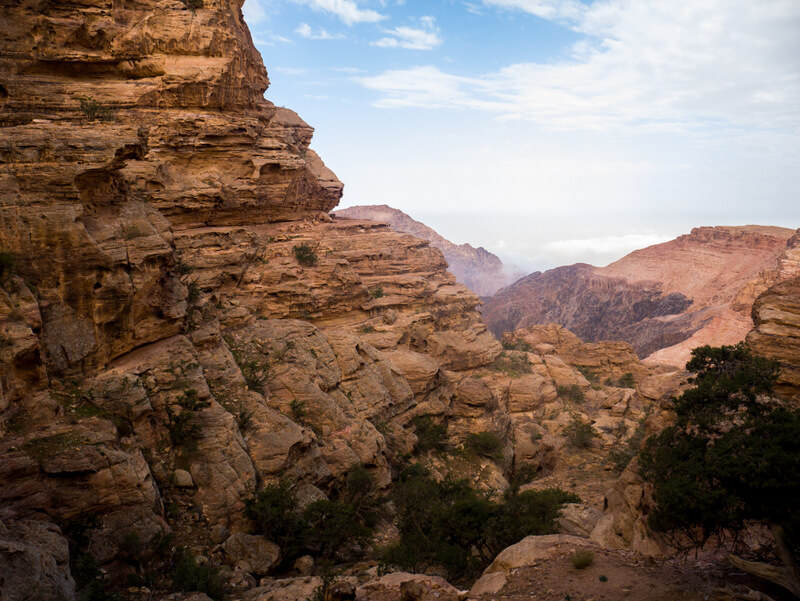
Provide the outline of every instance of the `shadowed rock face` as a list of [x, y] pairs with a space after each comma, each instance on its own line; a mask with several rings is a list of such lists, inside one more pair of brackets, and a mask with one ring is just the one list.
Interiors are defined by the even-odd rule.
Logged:
[[786, 250], [781, 257], [776, 271], [772, 274], [768, 274], [768, 279], [778, 282], [761, 294], [756, 300], [752, 309], [754, 328], [747, 336], [747, 343], [759, 354], [779, 361], [781, 368], [775, 391], [781, 396], [800, 403], [800, 230], [795, 234], [789, 241]]
[[498, 293], [488, 301], [483, 315], [495, 335], [539, 324], [553, 323], [564, 324], [579, 337], [588, 341], [609, 340], [623, 340], [631, 343], [640, 357], [683, 340], [700, 327], [684, 320], [658, 321], [659, 317], [670, 316], [683, 313], [693, 302], [680, 293], [664, 295], [658, 285], [631, 284], [621, 278], [609, 278], [598, 276], [591, 265], [578, 264], [529, 275]]
[[449, 271], [454, 274], [458, 281], [480, 296], [490, 296], [523, 274], [514, 273], [503, 265], [499, 258], [482, 247], [475, 248], [469, 244], [456, 245], [443, 237], [429, 227], [397, 209], [384, 205], [371, 205], [369, 206], [356, 206], [338, 210], [334, 214], [338, 217], [373, 220], [387, 223], [396, 231], [407, 233], [429, 241], [431, 245], [441, 251], [447, 261]]
[[742, 340], [750, 328], [749, 311], [753, 301], [769, 284], [772, 273], [793, 231], [782, 228], [745, 226], [736, 227], [696, 228], [689, 234], [666, 243], [639, 250], [604, 268], [581, 264], [535, 273], [519, 280], [488, 299], [482, 314], [493, 333], [498, 336], [517, 328], [553, 322], [563, 325], [587, 341], [622, 340], [632, 344], [639, 356], [676, 365], [685, 363], [692, 348], [705, 344], [732, 344]]

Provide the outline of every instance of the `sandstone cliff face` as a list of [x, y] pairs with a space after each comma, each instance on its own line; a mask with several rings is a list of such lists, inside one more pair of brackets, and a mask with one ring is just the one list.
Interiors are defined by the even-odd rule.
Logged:
[[[354, 464], [366, 465], [381, 487], [390, 484], [389, 454], [414, 450], [413, 416], [427, 414], [444, 423], [456, 443], [470, 432], [492, 431], [509, 446], [509, 416], [472, 373], [498, 356], [501, 348], [478, 318], [478, 298], [448, 275], [444, 258], [426, 242], [365, 220], [332, 221], [327, 212], [337, 204], [343, 186], [308, 147], [313, 130], [295, 115], [262, 99], [268, 78], [241, 16], [239, 0], [217, 0], [191, 11], [180, 0], [122, 5], [101, 0], [60, 3], [29, 0], [1, 7], [0, 231], [0, 520], [13, 525], [29, 518], [62, 525], [77, 516], [96, 514], [102, 523], [91, 545], [100, 562], [112, 560], [124, 535], [135, 532], [145, 541], [158, 531], [182, 527], [166, 519], [165, 506], [193, 507], [199, 526], [246, 530], [242, 501], [260, 483], [289, 476], [305, 498], [325, 498]], [[58, 554], [44, 569], [62, 598], [69, 598], [72, 584]], [[301, 262], [297, 251], [308, 248], [316, 260]], [[502, 481], [502, 465], [491, 467]]]
[[[82, 516], [97, 515], [101, 527], [92, 535], [92, 550], [101, 564], [112, 564], [126, 535], [136, 532], [142, 541], [168, 529], [207, 556], [233, 563], [245, 537], [220, 546], [224, 533], [245, 531], [244, 501], [258, 485], [288, 476], [302, 502], [334, 496], [351, 467], [364, 464], [381, 487], [389, 487], [393, 460], [417, 450], [413, 418], [424, 414], [447, 427], [449, 441], [457, 446], [471, 433], [492, 432], [502, 444], [501, 456], [453, 466], [435, 456], [422, 457], [442, 473], [455, 471], [488, 488], [502, 489], [511, 470], [526, 463], [546, 476], [539, 482], [580, 489], [597, 516], [609, 478], [595, 478], [611, 448], [626, 441], [673, 384], [674, 375], [643, 366], [627, 344], [587, 345], [562, 328], [537, 328], [507, 342], [524, 350], [503, 349], [479, 319], [479, 299], [448, 273], [445, 257], [427, 242], [368, 220], [329, 218], [343, 187], [308, 147], [313, 130], [296, 115], [261, 98], [268, 79], [242, 19], [239, 0], [213, 0], [193, 12], [179, 0], [114, 3], [103, 0], [58, 3], [24, 0], [0, 8], [0, 403], [0, 578], [16, 590], [33, 576], [54, 598], [71, 599], [75, 589], [66, 562], [66, 543], [58, 526]], [[572, 413], [583, 415], [598, 436], [586, 454], [561, 453]], [[630, 545], [628, 521], [602, 539]], [[574, 386], [584, 395], [583, 403], [563, 397]], [[636, 389], [618, 385], [627, 372], [635, 376]], [[590, 383], [586, 369], [603, 379]], [[209, 543], [210, 529], [223, 536]], [[272, 561], [275, 550], [261, 540]]]
[[763, 292], [756, 300], [752, 308], [754, 327], [747, 337], [747, 343], [756, 353], [779, 361], [781, 368], [775, 391], [784, 398], [800, 403], [800, 229], [789, 241], [786, 251], [782, 254], [775, 272], [768, 274], [767, 281], [778, 282]]
[[335, 212], [336, 217], [363, 219], [388, 223], [393, 230], [410, 234], [430, 242], [432, 246], [442, 252], [448, 264], [449, 271], [454, 274], [457, 280], [481, 297], [490, 296], [522, 275], [514, 273], [503, 265], [500, 259], [495, 255], [481, 247], [475, 248], [468, 244], [457, 245], [444, 238], [431, 228], [402, 212], [387, 205], [352, 206]]
[[689, 234], [668, 242], [636, 251], [603, 269], [581, 264], [529, 275], [487, 300], [483, 313], [485, 321], [496, 335], [535, 324], [554, 322], [569, 328], [584, 340], [623, 340], [631, 343], [639, 355], [655, 362], [683, 365], [694, 347], [706, 344], [732, 344], [742, 340], [751, 327], [749, 312], [755, 298], [769, 286], [778, 260], [793, 232], [783, 228], [745, 226], [735, 227], [696, 228]]

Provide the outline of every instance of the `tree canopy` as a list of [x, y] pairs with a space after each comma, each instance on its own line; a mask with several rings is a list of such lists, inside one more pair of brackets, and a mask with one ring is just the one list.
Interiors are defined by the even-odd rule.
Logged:
[[655, 530], [671, 534], [673, 542], [686, 548], [703, 546], [711, 536], [736, 540], [748, 522], [757, 521], [769, 526], [773, 532], [782, 568], [731, 558], [737, 567], [768, 579], [800, 596], [800, 575], [797, 564], [800, 541], [800, 410], [771, 395], [778, 370], [776, 363], [752, 354], [743, 343], [735, 346], [703, 347], [694, 350], [686, 368], [695, 374], [692, 387], [675, 400], [676, 422], [646, 441], [640, 457], [642, 476], [653, 484], [656, 507], [648, 517], [648, 525]]

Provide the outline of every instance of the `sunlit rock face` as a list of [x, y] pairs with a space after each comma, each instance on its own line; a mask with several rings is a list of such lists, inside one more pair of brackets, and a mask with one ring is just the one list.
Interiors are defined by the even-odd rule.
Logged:
[[[290, 477], [308, 498], [326, 498], [355, 464], [366, 465], [381, 488], [390, 484], [390, 454], [412, 451], [417, 440], [409, 421], [423, 413], [443, 422], [456, 444], [472, 432], [491, 430], [510, 448], [510, 419], [486, 389], [473, 394], [473, 371], [492, 362], [501, 348], [478, 318], [479, 298], [454, 280], [441, 253], [424, 241], [369, 221], [337, 221], [327, 215], [341, 197], [342, 185], [309, 147], [313, 130], [293, 113], [263, 99], [268, 77], [241, 16], [241, 1], [208, 0], [194, 11], [181, 1], [12, 2], [0, 6], [0, 481], [0, 520], [12, 522], [34, 515], [59, 524], [90, 513], [102, 520], [93, 546], [101, 563], [112, 559], [124, 534], [136, 531], [144, 540], [166, 528], [181, 528], [166, 521], [165, 506], [193, 508], [199, 526], [247, 530], [243, 501], [259, 483]], [[511, 457], [491, 468], [501, 484]]]
[[742, 341], [751, 328], [750, 309], [756, 297], [774, 282], [775, 267], [794, 231], [780, 227], [743, 226], [739, 227], [701, 227], [671, 241], [635, 251], [606, 267], [598, 268], [583, 263], [528, 275], [489, 298], [482, 315], [495, 335], [538, 324], [559, 323], [587, 341], [622, 340], [632, 344], [638, 355], [652, 362], [683, 366], [689, 358], [691, 349], [706, 344], [732, 344]]
[[775, 392], [785, 398], [800, 402], [800, 229], [796, 234], [790, 239], [775, 271], [766, 275], [766, 282], [776, 282], [756, 299], [752, 309], [754, 328], [747, 337], [747, 343], [759, 354], [777, 360], [781, 367]]

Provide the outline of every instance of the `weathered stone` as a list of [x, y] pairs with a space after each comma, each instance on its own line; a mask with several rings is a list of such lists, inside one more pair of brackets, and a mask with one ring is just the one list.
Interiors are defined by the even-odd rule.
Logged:
[[459, 601], [459, 591], [443, 579], [438, 577], [399, 572], [390, 574], [368, 582], [357, 588], [355, 597], [357, 601]]
[[248, 573], [261, 576], [268, 574], [280, 561], [281, 556], [279, 547], [262, 536], [235, 533], [226, 539], [222, 546], [227, 558], [228, 562]]

